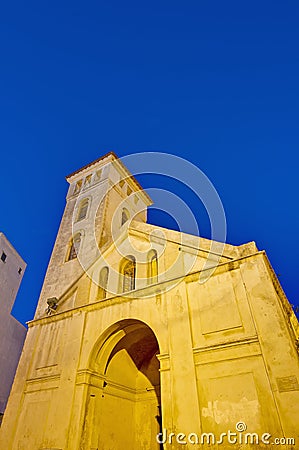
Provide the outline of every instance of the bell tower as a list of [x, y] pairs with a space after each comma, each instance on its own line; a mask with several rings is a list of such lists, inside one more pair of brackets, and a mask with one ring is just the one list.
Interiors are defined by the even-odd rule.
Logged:
[[110, 244], [117, 239], [124, 229], [123, 225], [133, 219], [145, 223], [147, 218], [147, 208], [152, 202], [149, 196], [144, 192], [139, 184], [112, 151], [97, 160], [72, 173], [66, 177], [69, 186], [66, 198], [66, 204], [39, 300], [35, 318], [42, 316], [47, 308], [49, 313], [56, 308], [56, 304], [74, 282], [76, 282], [101, 255]]

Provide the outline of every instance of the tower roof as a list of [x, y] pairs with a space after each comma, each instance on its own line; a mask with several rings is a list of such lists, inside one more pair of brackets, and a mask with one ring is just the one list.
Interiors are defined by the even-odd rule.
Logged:
[[118, 159], [119, 160], [118, 156], [112, 151], [109, 152], [97, 159], [89, 163], [77, 170], [66, 176], [66, 178], [67, 180], [77, 174], [84, 170], [89, 168], [101, 161], [110, 156], [114, 157], [114, 159]]
[[89, 169], [96, 165], [102, 161], [110, 157], [111, 162], [112, 161], [117, 161], [117, 162], [125, 172], [126, 173], [126, 177], [130, 179], [136, 186], [137, 184], [137, 188], [142, 191], [143, 195], [146, 197], [150, 204], [154, 203], [153, 202], [151, 198], [146, 192], [137, 180], [130, 172], [123, 162], [121, 160], [116, 154], [115, 152], [111, 151], [97, 159], [91, 162], [79, 169], [66, 176], [66, 181], [71, 182], [74, 180], [70, 180], [80, 173]]

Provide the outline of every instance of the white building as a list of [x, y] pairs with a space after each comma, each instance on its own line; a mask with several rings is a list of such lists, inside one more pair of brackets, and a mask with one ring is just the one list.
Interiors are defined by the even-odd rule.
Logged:
[[26, 328], [11, 315], [11, 311], [27, 265], [11, 244], [3, 233], [0, 233], [0, 420], [4, 412], [9, 394], [23, 346], [26, 334]]

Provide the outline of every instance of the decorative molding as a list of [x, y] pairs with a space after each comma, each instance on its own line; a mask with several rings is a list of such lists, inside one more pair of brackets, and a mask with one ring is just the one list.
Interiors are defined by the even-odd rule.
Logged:
[[[130, 293], [126, 293], [126, 296], [119, 294], [90, 304], [88, 303], [84, 305], [61, 312], [57, 311], [55, 315], [34, 319], [31, 321], [27, 322], [29, 328], [41, 324], [48, 323], [52, 321], [64, 319], [72, 316], [77, 313], [87, 312], [98, 309], [102, 309], [115, 303], [119, 303], [120, 299], [124, 303], [132, 300], [132, 296], [136, 300], [140, 300], [136, 295], [136, 293], [140, 292], [140, 296], [142, 301], [142, 294], [144, 290], [148, 289], [148, 285], [135, 290]], [[194, 281], [194, 277], [198, 277], [201, 272], [208, 271], [214, 268], [209, 266], [209, 268], [192, 272], [186, 275], [181, 275], [168, 280], [161, 281], [156, 284], [151, 286], [160, 286], [160, 292], [163, 292], [163, 290], [167, 285], [179, 280], [187, 282]], [[244, 256], [233, 261], [235, 267], [240, 264], [241, 261], [251, 258], [264, 253], [265, 252], [257, 252], [255, 254]], [[225, 267], [232, 263], [232, 261], [228, 261], [215, 266], [216, 269], [213, 275], [219, 273], [220, 270], [225, 270]]]
[[195, 366], [217, 363], [221, 361], [237, 360], [241, 360], [243, 358], [257, 357], [262, 355], [260, 344], [257, 335], [252, 337], [229, 341], [208, 346], [193, 349], [194, 360]]
[[227, 341], [223, 341], [222, 343], [219, 343], [212, 345], [202, 347], [198, 347], [193, 349], [194, 354], [199, 353], [216, 350], [226, 348], [247, 344], [259, 343], [259, 340], [257, 335], [254, 336]]
[[160, 363], [160, 367], [159, 371], [162, 372], [171, 370], [170, 369], [170, 355], [166, 353], [162, 354], [157, 354], [156, 356]]
[[59, 387], [60, 375], [61, 374], [52, 374], [54, 375], [50, 375], [40, 376], [35, 378], [31, 378], [26, 381], [25, 393], [36, 392], [34, 391], [50, 390], [55, 389]]

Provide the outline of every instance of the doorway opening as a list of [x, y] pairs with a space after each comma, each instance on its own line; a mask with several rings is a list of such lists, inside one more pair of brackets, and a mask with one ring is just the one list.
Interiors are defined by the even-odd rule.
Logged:
[[97, 377], [97, 382], [90, 386], [87, 398], [84, 439], [85, 444], [82, 448], [108, 450], [121, 450], [128, 448], [133, 450], [148, 449], [161, 449], [156, 439], [157, 434], [161, 431], [161, 400], [159, 362], [157, 356], [159, 349], [157, 340], [152, 330], [144, 323], [140, 321], [127, 319], [119, 322], [109, 329], [101, 339], [93, 355], [92, 371]]

